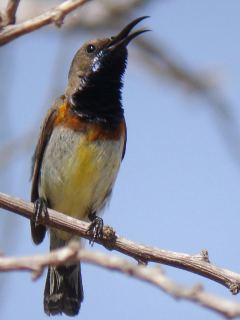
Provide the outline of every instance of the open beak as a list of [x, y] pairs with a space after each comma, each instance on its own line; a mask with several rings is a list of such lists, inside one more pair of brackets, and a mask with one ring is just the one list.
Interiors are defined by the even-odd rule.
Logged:
[[144, 19], [148, 18], [150, 16], [143, 16], [134, 20], [125, 27], [118, 35], [111, 38], [111, 42], [108, 45], [108, 49], [113, 50], [118, 47], [122, 46], [126, 47], [129, 43], [132, 40], [139, 35], [146, 32], [151, 31], [147, 29], [138, 30], [132, 33], [130, 33], [134, 27], [136, 25], [141, 21]]

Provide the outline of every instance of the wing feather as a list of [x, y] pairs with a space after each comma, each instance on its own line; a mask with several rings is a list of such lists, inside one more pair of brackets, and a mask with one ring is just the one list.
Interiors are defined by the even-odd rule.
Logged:
[[63, 96], [56, 100], [54, 104], [49, 110], [42, 125], [40, 134], [38, 142], [33, 156], [32, 163], [32, 184], [31, 197], [31, 201], [34, 202], [39, 198], [38, 188], [41, 166], [45, 149], [50, 137], [52, 133], [54, 121], [56, 117], [57, 111], [57, 110], [62, 104], [64, 100]]
[[[60, 107], [64, 100], [63, 96], [56, 100], [53, 106], [49, 110], [42, 125], [40, 134], [38, 142], [33, 156], [32, 169], [32, 184], [31, 197], [31, 201], [34, 202], [39, 199], [39, 193], [38, 189], [39, 185], [39, 180], [42, 162], [45, 150], [53, 130], [54, 120], [56, 119], [57, 109]], [[35, 244], [38, 244], [42, 242], [45, 236], [46, 231], [46, 227], [44, 225], [36, 224], [34, 221], [30, 221], [32, 238]], [[47, 201], [47, 199], [44, 200]]]

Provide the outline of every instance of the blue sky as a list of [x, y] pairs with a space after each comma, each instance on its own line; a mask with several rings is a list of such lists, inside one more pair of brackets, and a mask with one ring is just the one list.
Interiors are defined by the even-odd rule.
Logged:
[[[190, 95], [182, 86], [151, 74], [144, 64], [138, 62], [134, 53], [137, 48], [132, 43], [129, 47], [129, 61], [124, 83], [123, 97], [128, 131], [128, 140], [126, 156], [122, 164], [110, 205], [105, 212], [104, 221], [114, 227], [120, 235], [136, 241], [166, 249], [194, 254], [206, 247], [209, 251], [212, 263], [240, 272], [239, 228], [240, 200], [240, 167], [223, 138], [209, 104], [197, 95]], [[134, 17], [147, 14], [152, 17], [143, 23], [153, 31], [143, 36], [154, 39], [165, 46], [171, 55], [191, 69], [203, 74], [211, 74], [219, 83], [221, 94], [226, 97], [233, 109], [235, 120], [239, 123], [240, 48], [238, 38], [240, 1], [207, 0], [197, 1], [157, 1], [134, 13]], [[4, 105], [0, 131], [2, 144], [16, 138], [33, 127], [38, 129], [45, 113], [53, 100], [64, 91], [70, 62], [77, 49], [87, 39], [96, 35], [81, 32], [68, 35], [52, 26], [23, 37], [0, 49], [0, 62], [2, 85], [8, 89], [0, 92]], [[86, 320], [96, 317], [120, 319], [146, 318], [177, 319], [219, 319], [216, 314], [187, 302], [177, 302], [152, 286], [127, 277], [84, 264], [82, 269], [85, 298], [79, 317]], [[18, 272], [9, 274], [1, 274], [0, 305], [0, 319], [9, 320], [18, 317], [40, 319], [48, 318], [43, 312], [42, 301], [45, 276], [33, 283], [29, 273]], [[30, 238], [29, 221], [21, 217], [1, 211], [0, 249], [10, 255], [29, 255], [48, 251], [48, 238], [38, 247], [34, 246]], [[30, 192], [30, 162], [35, 143], [1, 170], [0, 190], [28, 200]], [[219, 295], [238, 300], [238, 296], [233, 298], [226, 289], [200, 277], [180, 270], [164, 267], [170, 277], [180, 283], [190, 285], [201, 282], [208, 291]], [[111, 34], [99, 31], [98, 35], [106, 36]], [[96, 244], [93, 249], [106, 251]]]

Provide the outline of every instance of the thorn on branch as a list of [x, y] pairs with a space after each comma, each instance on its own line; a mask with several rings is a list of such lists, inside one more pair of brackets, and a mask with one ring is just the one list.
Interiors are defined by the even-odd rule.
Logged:
[[103, 228], [103, 236], [104, 246], [109, 250], [113, 250], [117, 237], [115, 230], [110, 226], [109, 225], [105, 225]]
[[147, 260], [143, 258], [137, 257], [139, 258], [136, 258], [138, 265], [147, 266], [148, 264], [148, 260]]
[[63, 12], [64, 11], [58, 10], [56, 10], [54, 15], [51, 19], [54, 24], [59, 28], [62, 26], [64, 21], [65, 15]]
[[230, 292], [234, 295], [238, 294], [240, 290], [240, 284], [235, 282], [231, 282], [233, 283], [229, 283], [229, 288]]
[[202, 249], [200, 253], [201, 257], [202, 257], [203, 261], [210, 263], [208, 250], [206, 249]]
[[196, 258], [204, 262], [209, 263], [210, 263], [208, 250], [206, 249], [202, 249], [200, 253], [193, 256]]

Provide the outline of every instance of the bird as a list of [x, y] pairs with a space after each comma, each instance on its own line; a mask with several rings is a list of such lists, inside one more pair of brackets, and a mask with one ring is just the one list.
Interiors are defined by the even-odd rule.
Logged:
[[[109, 200], [120, 166], [125, 154], [127, 137], [127, 132], [122, 101], [123, 76], [126, 68], [128, 55], [127, 46], [136, 37], [149, 30], [143, 29], [130, 32], [137, 24], [149, 16], [143, 16], [134, 20], [125, 27], [116, 36], [91, 40], [82, 45], [75, 55], [71, 64], [68, 76], [68, 82], [64, 94], [57, 98], [45, 116], [33, 157], [31, 200], [35, 206], [35, 210], [30, 222], [32, 239], [35, 244], [40, 244], [43, 240], [47, 230], [46, 226], [40, 223], [39, 216], [47, 213], [47, 208], [53, 209], [75, 218], [91, 222], [89, 229], [92, 233], [92, 243], [102, 235], [103, 221], [99, 214]], [[74, 316], [78, 314], [83, 300], [83, 290], [80, 263], [70, 265], [58, 266], [49, 266], [45, 285], [43, 306], [45, 313], [49, 315], [64, 314]], [[53, 228], [49, 228], [50, 240], [50, 250], [64, 247], [68, 242], [76, 237], [70, 233]]]

